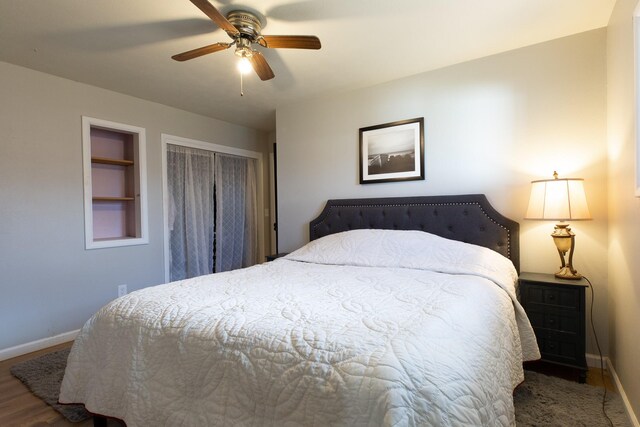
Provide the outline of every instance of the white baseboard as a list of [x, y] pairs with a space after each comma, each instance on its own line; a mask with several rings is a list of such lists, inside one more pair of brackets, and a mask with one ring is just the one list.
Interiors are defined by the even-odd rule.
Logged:
[[607, 367], [610, 375], [613, 380], [617, 390], [622, 399], [626, 412], [630, 422], [633, 427], [640, 427], [640, 423], [635, 413], [625, 392], [618, 376], [610, 360], [606, 357]]
[[[600, 359], [599, 355], [586, 353], [585, 355], [587, 364], [587, 366], [596, 368], [600, 368]], [[603, 361], [604, 367], [606, 370], [609, 363], [610, 363], [608, 357], [604, 356], [603, 355]]]
[[[614, 368], [609, 358], [607, 357], [603, 357], [604, 366], [611, 377], [618, 393], [621, 397], [628, 417], [630, 422], [633, 427], [640, 427], [640, 424], [636, 415], [634, 412], [632, 407]], [[600, 359], [599, 355], [586, 353], [585, 355], [588, 367], [600, 368]]]
[[38, 340], [12, 347], [0, 350], [0, 361], [9, 359], [56, 345], [74, 340], [79, 332], [79, 328], [78, 330], [71, 331], [54, 336]]

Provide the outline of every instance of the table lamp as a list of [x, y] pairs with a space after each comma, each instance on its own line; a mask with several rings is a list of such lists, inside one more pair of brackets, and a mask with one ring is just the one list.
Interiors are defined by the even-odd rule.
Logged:
[[[531, 181], [531, 193], [527, 213], [525, 219], [554, 220], [558, 221], [551, 235], [556, 246], [561, 259], [560, 269], [554, 276], [563, 279], [579, 279], [583, 276], [577, 272], [572, 265], [575, 246], [575, 235], [565, 221], [572, 220], [587, 220], [591, 218], [587, 204], [582, 178], [558, 178], [558, 174], [554, 170], [553, 179]], [[565, 259], [568, 251], [568, 259]]]

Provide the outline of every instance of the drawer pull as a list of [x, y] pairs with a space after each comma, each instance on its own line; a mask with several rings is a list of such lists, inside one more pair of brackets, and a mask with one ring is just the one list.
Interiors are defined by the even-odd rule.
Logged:
[[552, 301], [555, 299], [555, 295], [552, 294], [548, 296], [548, 299]]
[[549, 322], [550, 325], [554, 325], [555, 323], [555, 319], [550, 319]]

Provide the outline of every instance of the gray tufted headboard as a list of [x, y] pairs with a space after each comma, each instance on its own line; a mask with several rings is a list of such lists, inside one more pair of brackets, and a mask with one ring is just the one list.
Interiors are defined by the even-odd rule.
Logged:
[[503, 216], [490, 205], [484, 194], [469, 195], [437, 196], [328, 200], [321, 214], [310, 222], [310, 241], [334, 233], [355, 229], [382, 229], [421, 230], [447, 238], [490, 248], [510, 259], [519, 272], [519, 224]]

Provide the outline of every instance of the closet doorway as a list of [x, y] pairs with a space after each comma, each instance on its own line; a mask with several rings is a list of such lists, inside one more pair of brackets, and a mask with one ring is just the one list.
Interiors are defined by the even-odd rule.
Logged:
[[262, 163], [262, 153], [162, 134], [163, 192], [165, 227], [165, 280], [169, 282], [211, 273], [227, 271], [252, 265], [258, 263], [264, 258], [263, 231]]

